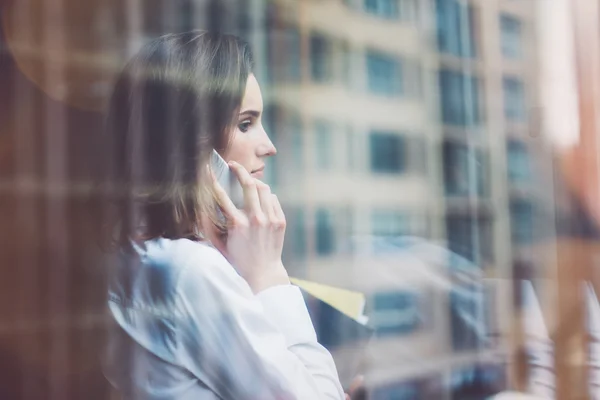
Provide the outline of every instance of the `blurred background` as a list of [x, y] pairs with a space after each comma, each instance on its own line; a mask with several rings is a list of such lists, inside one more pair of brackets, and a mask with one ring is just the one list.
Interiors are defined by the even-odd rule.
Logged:
[[[284, 262], [293, 276], [365, 293], [367, 315], [376, 335], [367, 347], [362, 367], [369, 399], [486, 399], [502, 391], [515, 390], [558, 399], [599, 399], [597, 332], [593, 318], [600, 310], [595, 294], [600, 288], [600, 141], [600, 7], [595, 0], [1, 0], [0, 15], [0, 399], [108, 399], [112, 396], [99, 368], [99, 350], [106, 322], [104, 272], [91, 236], [95, 225], [93, 178], [99, 172], [94, 160], [102, 131], [104, 109], [115, 75], [143, 43], [165, 33], [202, 29], [238, 34], [252, 44], [265, 103], [265, 125], [280, 154], [267, 167], [267, 180], [282, 201], [288, 221]], [[404, 236], [418, 239], [395, 243]]]

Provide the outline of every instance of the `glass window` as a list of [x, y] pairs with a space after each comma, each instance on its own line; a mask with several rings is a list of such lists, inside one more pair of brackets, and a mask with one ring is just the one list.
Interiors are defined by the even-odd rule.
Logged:
[[475, 15], [474, 8], [470, 5], [458, 0], [436, 0], [437, 24], [437, 32], [438, 46], [441, 52], [453, 55], [458, 57], [471, 58], [476, 57], [475, 22]]
[[301, 276], [306, 272], [297, 269], [303, 265], [300, 263], [306, 259], [308, 250], [307, 245], [306, 214], [303, 206], [284, 207], [287, 224], [286, 232], [283, 251], [283, 260], [291, 275], [296, 276]]
[[419, 16], [419, 7], [421, 0], [400, 0], [399, 6], [400, 14], [400, 19], [404, 21], [417, 21]]
[[416, 293], [407, 291], [387, 291], [374, 293], [370, 298], [369, 315], [371, 327], [373, 326], [378, 336], [383, 336], [405, 334], [415, 331], [420, 325], [420, 319], [418, 297]]
[[332, 55], [332, 47], [329, 39], [319, 34], [313, 33], [310, 39], [310, 51], [311, 73], [312, 79], [317, 82], [324, 82], [331, 79], [332, 61], [331, 59]]
[[499, 364], [483, 364], [470, 367], [453, 370], [451, 376], [451, 400], [482, 399], [493, 398], [506, 387], [506, 373], [504, 365]]
[[269, 74], [267, 74], [268, 79], [275, 82], [283, 82], [296, 83], [300, 81], [301, 77], [300, 40], [300, 34], [297, 27], [293, 26], [286, 26], [288, 27], [277, 28], [273, 30], [269, 36], [270, 44], [267, 49], [269, 56]]
[[480, 196], [484, 196], [488, 195], [488, 166], [480, 150], [470, 149], [465, 143], [445, 142], [443, 148], [443, 162], [446, 194], [450, 196], [466, 196], [476, 194]]
[[520, 20], [512, 16], [504, 14], [500, 16], [501, 36], [502, 53], [504, 57], [512, 59], [517, 59], [521, 57], [522, 49], [522, 34], [521, 32], [522, 28]]
[[391, 210], [373, 210], [371, 216], [372, 234], [376, 236], [397, 236], [410, 234], [410, 223], [409, 216], [402, 212]]
[[399, 17], [399, 0], [364, 0], [364, 5], [365, 11], [371, 14], [376, 15], [381, 17], [394, 19]]
[[353, 59], [353, 50], [347, 42], [343, 42], [340, 47], [341, 57], [341, 70], [340, 68], [341, 82], [348, 87], [352, 87], [352, 81]]
[[370, 163], [372, 172], [381, 173], [399, 173], [403, 171], [405, 167], [405, 157], [404, 138], [398, 134], [394, 133], [380, 132], [375, 131], [370, 134]]
[[526, 115], [525, 104], [525, 96], [523, 83], [520, 79], [512, 77], [506, 77], [503, 79], [504, 99], [505, 118], [512, 121], [523, 121]]
[[334, 252], [335, 236], [333, 220], [330, 210], [319, 208], [316, 212], [315, 218], [316, 220], [316, 253], [319, 255], [328, 255]]
[[367, 51], [366, 57], [367, 67], [368, 88], [371, 93], [388, 96], [401, 95], [403, 92], [402, 77], [402, 66], [400, 61], [392, 56], [372, 51]]
[[448, 239], [448, 243], [450, 250], [460, 255], [473, 262], [479, 261], [486, 262], [491, 262], [493, 258], [492, 225], [491, 218], [484, 216], [462, 215], [456, 215], [452, 214], [446, 217], [446, 232]]
[[[288, 116], [287, 122], [288, 126], [287, 129], [289, 133], [290, 137], [291, 153], [291, 157], [294, 167], [299, 171], [304, 165], [304, 142], [305, 142], [303, 137], [304, 133], [302, 122], [300, 116], [294, 113]], [[283, 135], [286, 132], [282, 132]]]
[[356, 164], [355, 143], [356, 138], [355, 133], [352, 127], [348, 126], [346, 129], [346, 143], [347, 147], [346, 151], [347, 165], [347, 169], [350, 171], [354, 169]]
[[534, 208], [531, 202], [524, 200], [513, 200], [510, 204], [511, 228], [511, 235], [513, 244], [517, 245], [524, 244], [528, 244], [532, 242], [534, 238]]
[[316, 148], [316, 165], [318, 170], [326, 170], [331, 168], [333, 163], [332, 161], [333, 157], [332, 140], [332, 126], [329, 122], [323, 121], [316, 121], [314, 127]]
[[292, 232], [293, 253], [296, 258], [304, 258], [307, 249], [306, 242], [305, 214], [304, 209], [303, 208], [295, 208], [291, 216], [293, 223], [291, 224]]
[[529, 182], [531, 180], [532, 176], [530, 161], [530, 156], [527, 147], [521, 142], [512, 140], [508, 142], [507, 149], [507, 163], [508, 177], [510, 182], [515, 183]]
[[445, 124], [466, 127], [480, 124], [480, 115], [479, 78], [466, 75], [460, 72], [447, 69], [441, 69], [439, 76], [442, 119]]

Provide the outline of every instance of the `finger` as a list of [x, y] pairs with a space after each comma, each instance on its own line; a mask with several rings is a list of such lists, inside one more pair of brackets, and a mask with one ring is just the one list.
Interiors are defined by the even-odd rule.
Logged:
[[256, 183], [260, 202], [261, 208], [263, 212], [267, 217], [271, 221], [276, 218], [273, 207], [272, 202], [272, 195], [269, 186], [264, 183], [257, 181]]
[[282, 208], [277, 196], [278, 195], [272, 194], [272, 199], [273, 211], [275, 216], [278, 220], [285, 221], [285, 215]]
[[231, 161], [229, 165], [235, 174], [243, 189], [244, 199], [244, 207], [248, 213], [255, 215], [259, 215], [262, 213], [259, 196], [257, 190], [256, 180], [251, 176], [245, 168], [236, 162]]
[[362, 387], [364, 383], [364, 376], [360, 375], [359, 375], [354, 378], [348, 391], [351, 397], [352, 396], [354, 395], [356, 391]]

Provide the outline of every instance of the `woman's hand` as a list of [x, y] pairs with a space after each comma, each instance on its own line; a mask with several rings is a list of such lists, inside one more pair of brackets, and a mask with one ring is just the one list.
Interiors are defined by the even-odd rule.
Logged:
[[364, 377], [361, 375], [359, 375], [354, 378], [348, 391], [345, 395], [346, 395], [346, 400], [361, 400], [366, 399], [366, 395], [364, 385]]
[[286, 223], [285, 216], [276, 195], [272, 194], [268, 185], [254, 178], [239, 163], [232, 162], [228, 163], [242, 185], [244, 196], [244, 210], [236, 208], [223, 188], [214, 180], [218, 202], [229, 222], [229, 228], [226, 242], [212, 242], [225, 256], [247, 282], [255, 293], [259, 292], [270, 287], [290, 283], [288, 275], [281, 260]]

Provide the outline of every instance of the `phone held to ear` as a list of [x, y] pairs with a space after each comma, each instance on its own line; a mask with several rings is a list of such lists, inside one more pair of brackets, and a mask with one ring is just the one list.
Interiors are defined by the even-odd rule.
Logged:
[[242, 209], [244, 205], [243, 198], [243, 191], [235, 173], [231, 170], [229, 166], [218, 153], [216, 150], [213, 150], [211, 158], [211, 168], [218, 182], [238, 209]]

